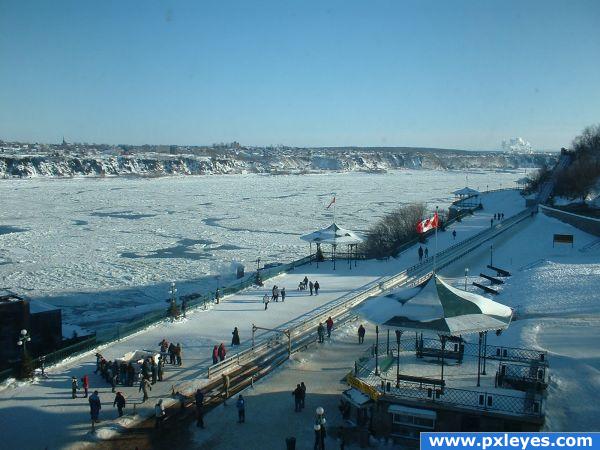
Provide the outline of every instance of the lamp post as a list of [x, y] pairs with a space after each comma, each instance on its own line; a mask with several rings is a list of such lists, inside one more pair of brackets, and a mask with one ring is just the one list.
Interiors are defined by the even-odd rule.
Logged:
[[215, 299], [215, 303], [218, 304], [219, 304], [220, 300], [220, 293], [219, 289], [220, 281], [220, 275], [216, 275], [216, 284]]
[[22, 329], [18, 340], [17, 345], [23, 347], [23, 353], [21, 363], [21, 378], [28, 378], [32, 375], [32, 370], [30, 362], [30, 358], [27, 352], [27, 343], [31, 342], [31, 338], [26, 329]]
[[326, 421], [324, 414], [324, 407], [316, 407], [316, 415], [314, 428], [315, 432], [315, 449], [324, 450], [324, 440], [326, 433], [325, 425]]
[[465, 268], [465, 291], [467, 291], [467, 287], [468, 277], [469, 269], [467, 268]]
[[171, 282], [170, 289], [169, 288], [170, 298], [170, 306], [169, 310], [170, 314], [172, 320], [177, 317], [177, 313], [176, 296], [177, 289], [175, 283], [176, 282]]
[[399, 378], [400, 358], [400, 343], [402, 331], [398, 330], [395, 330], [397, 347], [397, 377], [396, 387], [399, 387]]

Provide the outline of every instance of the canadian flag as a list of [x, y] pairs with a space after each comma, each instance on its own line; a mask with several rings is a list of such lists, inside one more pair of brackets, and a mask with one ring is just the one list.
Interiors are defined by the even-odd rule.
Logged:
[[416, 228], [418, 233], [424, 233], [432, 229], [437, 228], [439, 224], [439, 220], [437, 212], [436, 212], [432, 218], [429, 218], [417, 223], [417, 227]]
[[335, 195], [332, 200], [328, 206], [327, 205], [326, 209], [329, 209], [336, 201]]

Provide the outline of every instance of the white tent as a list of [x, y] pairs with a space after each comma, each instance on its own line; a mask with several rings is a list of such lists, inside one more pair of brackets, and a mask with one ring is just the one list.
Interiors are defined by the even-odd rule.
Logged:
[[334, 223], [326, 228], [301, 236], [301, 239], [310, 243], [315, 243], [320, 250], [320, 244], [328, 244], [332, 246], [332, 256], [335, 270], [335, 256], [337, 245], [348, 245], [348, 254], [350, 255], [354, 246], [355, 252], [359, 243], [363, 242], [363, 238], [359, 237], [356, 233], [350, 230], [339, 227], [336, 223]]
[[358, 312], [370, 321], [404, 331], [414, 331], [431, 332], [446, 336], [458, 336], [466, 334], [503, 330], [509, 326], [512, 318], [512, 309], [478, 294], [461, 290], [451, 286], [438, 276], [431, 277], [421, 288], [398, 289], [387, 295], [373, 298], [364, 303]]

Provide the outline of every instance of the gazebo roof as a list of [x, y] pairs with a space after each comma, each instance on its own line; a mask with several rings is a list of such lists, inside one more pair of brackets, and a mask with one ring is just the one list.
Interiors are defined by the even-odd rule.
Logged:
[[421, 287], [406, 289], [399, 289], [387, 295], [372, 298], [359, 308], [358, 312], [366, 318], [377, 323], [402, 330], [427, 331], [442, 335], [451, 335], [455, 336], [492, 330], [502, 330], [508, 327], [512, 318], [512, 310], [508, 307], [475, 293], [464, 291], [451, 286], [438, 276], [433, 276]]
[[454, 195], [459, 196], [467, 196], [480, 195], [479, 191], [466, 187], [461, 189], [460, 189], [453, 192]]
[[363, 242], [362, 238], [352, 231], [340, 227], [335, 223], [326, 228], [301, 236], [301, 239], [309, 242], [330, 244], [334, 245], [353, 244], [357, 244]]

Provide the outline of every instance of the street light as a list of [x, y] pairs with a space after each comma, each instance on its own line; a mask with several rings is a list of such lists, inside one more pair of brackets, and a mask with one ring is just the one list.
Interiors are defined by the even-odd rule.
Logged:
[[23, 347], [23, 354], [21, 362], [21, 378], [28, 378], [32, 375], [32, 371], [31, 362], [29, 356], [27, 352], [27, 343], [31, 342], [31, 338], [26, 329], [22, 329], [18, 340], [17, 345]]
[[469, 270], [469, 268], [465, 268], [465, 291], [467, 291], [467, 281]]
[[172, 321], [178, 314], [176, 302], [176, 294], [177, 290], [176, 287], [175, 282], [171, 282], [169, 293], [170, 293], [170, 311], [169, 311]]
[[324, 450], [324, 440], [326, 433], [325, 427], [326, 421], [324, 414], [324, 408], [320, 407], [316, 407], [316, 416], [314, 428], [315, 432], [315, 444], [314, 449]]

